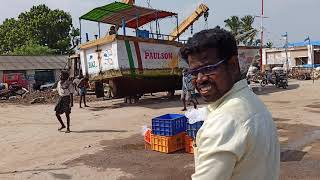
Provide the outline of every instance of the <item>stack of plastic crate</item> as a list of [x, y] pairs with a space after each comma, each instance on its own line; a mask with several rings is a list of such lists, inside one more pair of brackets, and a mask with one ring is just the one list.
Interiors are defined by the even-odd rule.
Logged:
[[187, 121], [186, 125], [186, 129], [185, 146], [185, 150], [188, 154], [189, 153], [193, 154], [194, 153], [193, 146], [193, 141], [195, 141], [196, 137], [196, 135], [198, 131], [201, 127], [203, 123], [203, 121], [200, 121], [193, 124], [191, 124]]
[[186, 127], [187, 119], [184, 115], [176, 114], [167, 114], [152, 119], [152, 123], [151, 144], [151, 148], [152, 150], [161, 152], [166, 153], [171, 153], [185, 148], [185, 143]]

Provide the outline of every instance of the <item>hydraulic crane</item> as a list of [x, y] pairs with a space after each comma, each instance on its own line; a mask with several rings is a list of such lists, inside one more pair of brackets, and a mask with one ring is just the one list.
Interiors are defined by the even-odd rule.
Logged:
[[187, 18], [177, 27], [179, 28], [175, 28], [171, 34], [170, 32], [170, 35], [169, 40], [175, 41], [174, 40], [176, 39], [183, 33], [196, 21], [203, 15], [204, 15], [207, 20], [209, 8], [204, 4], [200, 4], [198, 8]]

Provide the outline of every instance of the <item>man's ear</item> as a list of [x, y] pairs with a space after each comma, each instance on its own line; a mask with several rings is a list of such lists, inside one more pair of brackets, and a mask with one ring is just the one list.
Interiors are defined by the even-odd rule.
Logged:
[[239, 56], [235, 55], [231, 57], [228, 62], [228, 69], [231, 71], [229, 72], [235, 76], [235, 77], [233, 78], [237, 78], [236, 76], [240, 76], [240, 69], [238, 57]]
[[235, 55], [233, 56], [229, 59], [228, 64], [229, 68], [233, 71], [239, 71], [240, 70], [238, 57], [239, 56]]

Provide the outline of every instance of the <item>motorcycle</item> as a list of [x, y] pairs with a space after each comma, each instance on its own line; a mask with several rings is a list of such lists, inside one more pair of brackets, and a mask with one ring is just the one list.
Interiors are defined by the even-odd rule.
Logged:
[[260, 83], [261, 87], [264, 87], [269, 84], [275, 85], [278, 88], [283, 87], [281, 88], [286, 89], [288, 86], [288, 80], [286, 76], [287, 75], [280, 75], [276, 74], [275, 77], [275, 79], [271, 78], [269, 78], [266, 76], [264, 76], [264, 77]]
[[288, 85], [288, 77], [287, 79], [286, 75], [278, 75], [280, 76], [276, 76], [276, 86], [277, 88], [281, 88], [282, 87], [283, 89], [287, 89]]

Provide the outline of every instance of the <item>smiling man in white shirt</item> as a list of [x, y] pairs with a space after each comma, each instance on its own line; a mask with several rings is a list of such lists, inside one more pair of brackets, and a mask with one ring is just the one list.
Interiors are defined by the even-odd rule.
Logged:
[[205, 101], [211, 103], [208, 107], [209, 113], [207, 118], [197, 134], [195, 146], [195, 172], [192, 176], [192, 180], [275, 180], [279, 179], [280, 158], [280, 148], [278, 140], [276, 128], [272, 118], [271, 114], [263, 103], [248, 87], [246, 79], [243, 79], [239, 64], [237, 44], [235, 39], [231, 33], [218, 27], [202, 31], [194, 35], [180, 51], [182, 58], [187, 59], [190, 67], [189, 72], [193, 78], [193, 83]]

